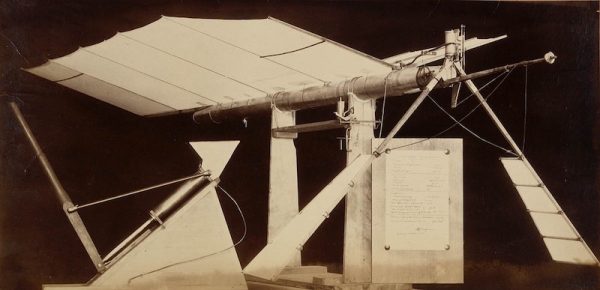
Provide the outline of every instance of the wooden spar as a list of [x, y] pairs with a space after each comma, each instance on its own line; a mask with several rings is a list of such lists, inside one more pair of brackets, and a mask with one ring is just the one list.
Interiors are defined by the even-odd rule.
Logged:
[[[363, 100], [382, 98], [385, 90], [388, 97], [397, 96], [419, 92], [433, 77], [434, 72], [439, 71], [440, 66], [423, 66], [416, 68], [406, 68], [392, 71], [388, 74], [369, 76], [359, 76], [352, 79], [332, 84], [327, 84], [294, 91], [283, 91], [268, 95], [264, 97], [218, 104], [194, 112], [193, 118], [196, 123], [202, 123], [206, 121], [218, 122], [228, 118], [241, 117], [262, 112], [268, 112], [274, 107], [282, 111], [291, 111], [312, 108], [334, 104], [341, 99], [347, 102], [348, 92], [352, 92]], [[550, 51], [542, 58], [515, 63], [440, 81], [436, 87], [446, 87], [453, 84], [502, 72], [512, 68], [546, 62], [552, 64], [556, 58]]]
[[37, 158], [38, 158], [46, 175], [54, 188], [56, 195], [67, 217], [71, 224], [98, 272], [102, 272], [105, 270], [105, 266], [90, 235], [89, 234], [79, 214], [75, 212], [71, 213], [67, 209], [74, 206], [69, 196], [61, 184], [45, 154], [39, 145], [22, 113], [16, 103], [10, 101], [10, 106], [20, 125], [24, 131], [27, 138], [34, 150]]

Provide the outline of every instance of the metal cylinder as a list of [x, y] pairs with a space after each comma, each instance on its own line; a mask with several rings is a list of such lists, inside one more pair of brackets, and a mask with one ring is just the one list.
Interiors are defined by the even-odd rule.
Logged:
[[361, 76], [353, 79], [333, 84], [311, 87], [295, 91], [284, 91], [269, 95], [263, 98], [259, 98], [220, 104], [195, 112], [193, 116], [195, 122], [200, 123], [207, 121], [219, 122], [231, 117], [241, 117], [251, 114], [270, 110], [273, 106], [280, 110], [288, 111], [312, 108], [327, 105], [333, 105], [340, 99], [346, 101], [350, 91], [362, 99], [374, 99], [383, 97], [384, 90], [388, 96], [397, 96], [411, 92], [416, 92], [432, 78], [432, 71], [437, 71], [439, 67], [433, 66], [431, 67], [419, 67], [396, 70], [384, 75]]
[[338, 116], [343, 117], [345, 110], [345, 102], [342, 100], [341, 100], [337, 102], [337, 108], [336, 113], [337, 111]]
[[478, 78], [502, 72], [508, 71], [517, 67], [527, 66], [540, 63], [544, 63], [553, 64], [558, 57], [551, 52], [548, 52], [541, 58], [519, 62], [489, 69], [452, 78], [443, 81], [440, 86], [445, 87], [455, 83]]
[[452, 58], [456, 55], [457, 51], [457, 31], [455, 30], [448, 30], [450, 31], [445, 31], [445, 54], [447, 58]]
[[182, 204], [188, 200], [195, 194], [199, 192], [202, 187], [206, 186], [210, 181], [210, 177], [202, 176], [197, 178], [189, 180], [184, 183], [171, 195], [152, 210], [153, 213], [159, 218], [163, 219], [169, 216], [173, 212], [179, 208]]
[[178, 188], [175, 192], [153, 209], [150, 212], [151, 217], [103, 258], [104, 262], [108, 263], [123, 251], [139, 239], [143, 238], [145, 233], [156, 227], [157, 223], [155, 222], [162, 224], [162, 220], [166, 219], [177, 210], [180, 209], [183, 204], [197, 194], [211, 182], [210, 178], [206, 176], [201, 176], [196, 178], [188, 180]]

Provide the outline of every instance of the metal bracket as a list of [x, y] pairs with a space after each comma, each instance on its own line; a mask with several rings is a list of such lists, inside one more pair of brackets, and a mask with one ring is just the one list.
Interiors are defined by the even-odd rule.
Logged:
[[164, 223], [156, 213], [152, 210], [151, 211], [150, 209], [149, 214], [152, 218], [152, 219], [156, 221], [160, 224], [161, 228], [165, 229]]
[[346, 128], [357, 121], [351, 121], [332, 120], [327, 121], [323, 121], [310, 123], [301, 124], [292, 126], [281, 127], [272, 129], [272, 136], [275, 138], [297, 138], [297, 134], [300, 133], [312, 132], [345, 128]]

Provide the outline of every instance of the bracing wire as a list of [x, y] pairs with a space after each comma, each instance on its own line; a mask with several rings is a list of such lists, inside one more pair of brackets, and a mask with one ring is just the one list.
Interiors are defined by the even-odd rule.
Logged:
[[[510, 74], [514, 68], [507, 72], [506, 71], [493, 78], [493, 79], [481, 87], [479, 90], [480, 91], [484, 89], [490, 84], [496, 80], [504, 75], [506, 79], [507, 73]], [[466, 101], [473, 96], [474, 96], [474, 93], [471, 93], [470, 95], [466, 97], [462, 100], [457, 103], [457, 107]]]
[[238, 246], [245, 238], [247, 234], [247, 223], [245, 217], [241, 208], [236, 200], [223, 188], [219, 185], [215, 186], [220, 189], [235, 205], [239, 213], [243, 223], [244, 229], [242, 237], [238, 241], [232, 245], [221, 250], [204, 255], [186, 260], [181, 261], [164, 266], [141, 274], [137, 275], [133, 277], [128, 280], [129, 285], [133, 279], [139, 278], [146, 275], [161, 271], [168, 268], [196, 261], [213, 256], [220, 254]]
[[17, 54], [22, 57], [26, 64], [28, 65], [30, 64], [28, 59], [21, 53], [21, 51], [17, 45], [7, 36], [2, 32], [0, 30], [0, 36], [1, 36], [9, 42]]
[[528, 94], [527, 96], [528, 88], [528, 66], [525, 66], [525, 75], [524, 96], [524, 107], [523, 126], [523, 130], [521, 151], [524, 152], [525, 148], [526, 136], [527, 116]]
[[[458, 125], [457, 123], [453, 123], [452, 125], [441, 131], [433, 135], [411, 143], [403, 145], [390, 148], [390, 150], [393, 150], [411, 146], [420, 143], [424, 142], [430, 139], [435, 138], [447, 132], [452, 129]], [[514, 68], [507, 72], [504, 72], [493, 79], [479, 89], [482, 90], [500, 77], [504, 75], [504, 77], [485, 98], [486, 102], [506, 79], [511, 72]], [[481, 106], [481, 103], [479, 103], [465, 115], [459, 119], [459, 123], [463, 121], [467, 118]], [[474, 95], [473, 93], [467, 98], [468, 98]]]
[[381, 138], [382, 134], [382, 131], [384, 123], [385, 112], [385, 108], [387, 97], [387, 84], [389, 75], [393, 72], [392, 70], [385, 78], [384, 81], [383, 104], [382, 105], [382, 112], [381, 114], [379, 127], [378, 138]]
[[459, 126], [461, 127], [469, 133], [481, 141], [506, 152], [515, 156], [519, 156], [511, 150], [510, 150], [492, 142], [480, 136], [464, 125], [458, 120], [454, 117], [448, 112], [438, 103], [429, 95], [426, 96], [436, 105], [436, 106]]

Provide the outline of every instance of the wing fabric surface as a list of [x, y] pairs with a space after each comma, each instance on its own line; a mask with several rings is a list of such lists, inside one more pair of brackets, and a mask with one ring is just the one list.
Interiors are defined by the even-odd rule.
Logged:
[[68, 55], [50, 60], [41, 66], [25, 69], [29, 72], [91, 96], [139, 115], [152, 116], [179, 113], [216, 104], [261, 97], [281, 91], [319, 85], [350, 79], [357, 76], [388, 73], [392, 67], [387, 63], [274, 19], [232, 20], [198, 19], [162, 16], [159, 20], [138, 29], [120, 33], [100, 43], [82, 48]]
[[[399, 64], [404, 67], [416, 67], [431, 63], [443, 59], [445, 56], [445, 47], [440, 47], [408, 52], [400, 54], [383, 59], [386, 62], [393, 64]], [[477, 38], [472, 38], [465, 40], [465, 50], [473, 49], [506, 38], [506, 35], [502, 35], [494, 38], [481, 39]]]

